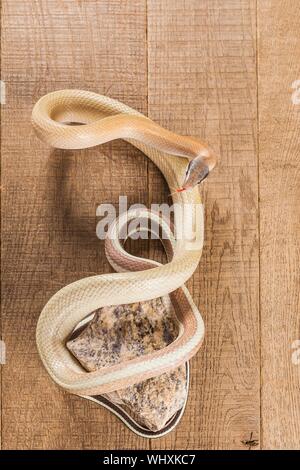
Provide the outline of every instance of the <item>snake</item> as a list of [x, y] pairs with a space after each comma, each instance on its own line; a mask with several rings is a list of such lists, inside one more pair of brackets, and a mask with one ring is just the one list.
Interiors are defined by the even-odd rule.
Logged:
[[[172, 196], [177, 209], [173, 228], [161, 215], [146, 209], [134, 209], [118, 217], [110, 227], [105, 240], [105, 254], [116, 272], [85, 277], [65, 286], [52, 296], [43, 309], [37, 322], [36, 339], [39, 354], [48, 373], [59, 386], [71, 393], [86, 397], [112, 392], [174, 369], [189, 360], [198, 350], [204, 337], [204, 325], [202, 317], [185, 284], [197, 268], [202, 253], [204, 224], [203, 207], [198, 186], [214, 167], [217, 160], [216, 153], [203, 141], [194, 137], [182, 136], [164, 128], [139, 112], [117, 100], [90, 91], [67, 89], [52, 92], [40, 98], [32, 110], [32, 123], [37, 136], [48, 145], [61, 149], [85, 149], [119, 139], [125, 140], [141, 151], [159, 168], [171, 190], [177, 188]], [[66, 339], [79, 323], [84, 321], [90, 313], [102, 307], [146, 301], [168, 295], [176, 307], [180, 328], [178, 336], [173, 342], [162, 349], [91, 372], [84, 371], [66, 348]], [[137, 257], [126, 252], [119, 238], [122, 227], [137, 218], [156, 222], [164, 234], [163, 241], [168, 257], [166, 264]]]

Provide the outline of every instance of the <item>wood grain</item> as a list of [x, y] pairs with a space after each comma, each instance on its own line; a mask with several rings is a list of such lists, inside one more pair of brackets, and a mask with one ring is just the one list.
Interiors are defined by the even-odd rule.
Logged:
[[283, 1], [260, 1], [258, 2], [259, 40], [259, 92], [260, 160], [261, 268], [262, 369], [262, 444], [264, 449], [300, 449], [300, 365], [292, 363], [293, 343], [300, 338], [300, 212], [299, 208], [300, 192], [300, 157], [299, 149], [300, 127], [300, 102], [293, 104], [292, 95], [295, 91], [291, 85], [300, 78], [300, 27], [299, 4], [291, 0]]
[[[192, 377], [190, 398], [183, 420], [174, 433], [152, 444], [152, 448], [167, 448], [212, 449], [245, 448], [241, 441], [248, 440], [252, 431], [254, 439], [259, 439], [259, 395], [258, 258], [257, 188], [256, 124], [255, 1], [213, 2], [209, 1], [149, 0], [148, 5], [148, 57], [149, 117], [179, 133], [197, 135], [209, 141], [222, 155], [221, 163], [208, 180], [203, 190], [206, 215], [205, 248], [199, 268], [189, 285], [194, 298], [204, 316], [206, 327], [205, 345], [192, 362]], [[154, 199], [162, 200], [161, 178], [151, 166], [150, 178], [150, 193]], [[166, 189], [162, 195], [167, 198]]]
[[3, 309], [3, 334], [8, 348], [8, 362], [3, 371], [3, 448], [127, 448], [148, 447], [147, 441], [139, 439], [118, 422], [110, 413], [80, 398], [63, 393], [51, 382], [38, 357], [35, 342], [35, 331], [37, 319], [44, 304], [59, 288], [73, 280], [95, 273], [108, 272], [109, 267], [105, 258], [103, 243], [96, 238], [96, 207], [102, 202], [117, 203], [119, 194], [127, 194], [129, 203], [147, 201], [147, 159], [124, 143], [116, 143], [82, 152], [53, 151], [37, 140], [31, 127], [30, 118], [33, 105], [40, 96], [55, 89], [70, 88], [83, 88], [109, 95], [125, 102], [143, 112], [147, 112], [146, 37], [146, 4], [140, 1], [61, 1], [56, 0], [28, 1], [3, 1], [2, 62], [3, 77], [7, 87], [7, 103], [3, 109], [2, 124], [3, 137], [2, 148], [3, 199], [2, 203]]

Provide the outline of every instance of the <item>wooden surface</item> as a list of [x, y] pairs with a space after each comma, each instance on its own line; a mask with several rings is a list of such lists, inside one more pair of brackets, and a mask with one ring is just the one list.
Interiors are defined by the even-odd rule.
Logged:
[[[299, 127], [300, 105], [292, 105], [292, 83], [300, 77], [300, 18], [294, 0], [131, 0], [77, 0], [2, 0], [2, 78], [5, 82], [7, 99], [1, 110], [2, 204], [2, 334], [7, 350], [7, 363], [2, 368], [2, 449], [58, 448], [147, 449], [187, 448], [192, 449], [249, 449], [243, 441], [256, 440], [259, 448], [300, 448], [300, 366], [292, 363], [292, 343], [300, 338], [299, 299], [300, 264], [299, 253], [300, 216], [299, 211]], [[206, 214], [205, 247], [201, 263], [189, 286], [206, 322], [206, 342], [192, 362], [191, 392], [184, 418], [176, 430], [164, 438], [152, 441], [136, 437], [108, 412], [91, 403], [61, 391], [51, 382], [40, 361], [35, 347], [35, 330], [37, 319], [44, 304], [60, 287], [83, 276], [110, 271], [101, 241], [96, 238], [96, 207], [103, 202], [117, 203], [119, 194], [127, 195], [129, 203], [167, 202], [169, 192], [158, 170], [141, 154], [125, 143], [117, 142], [86, 151], [52, 151], [35, 137], [30, 124], [32, 106], [40, 96], [50, 91], [69, 87], [92, 90], [124, 101], [174, 131], [204, 137], [221, 153], [221, 162], [202, 188]], [[157, 243], [131, 242], [130, 251], [159, 259], [163, 254]]]
[[260, 182], [260, 222], [261, 246], [260, 250], [261, 270], [261, 334], [262, 384], [261, 395], [262, 417], [262, 441], [264, 448], [293, 448], [300, 449], [300, 360], [298, 366], [292, 363], [293, 343], [300, 338], [300, 149], [299, 145], [300, 117], [300, 98], [297, 105], [292, 103], [292, 96], [295, 91], [292, 87], [293, 83], [300, 78], [300, 26], [299, 3], [290, 1], [274, 2], [259, 1], [258, 17], [260, 34], [259, 55], [260, 62], [259, 73], [259, 88], [260, 166], [259, 170]]

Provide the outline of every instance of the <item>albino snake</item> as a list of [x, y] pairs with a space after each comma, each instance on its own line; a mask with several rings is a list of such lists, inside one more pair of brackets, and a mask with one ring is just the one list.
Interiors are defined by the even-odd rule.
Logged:
[[[132, 210], [128, 215], [129, 220], [138, 215], [144, 218], [157, 219], [170, 239], [165, 241], [168, 253], [174, 256], [164, 265], [127, 254], [122, 247], [117, 237], [106, 237], [106, 254], [113, 267], [120, 272], [83, 278], [64, 287], [49, 300], [41, 313], [37, 327], [37, 344], [40, 355], [47, 370], [56, 383], [70, 392], [83, 396], [107, 393], [163, 373], [184, 363], [196, 353], [203, 339], [204, 330], [202, 318], [188, 291], [183, 285], [193, 275], [201, 256], [203, 241], [203, 218], [202, 207], [197, 185], [215, 165], [216, 157], [206, 144], [194, 138], [180, 136], [164, 129], [138, 112], [115, 100], [94, 93], [77, 90], [63, 90], [51, 93], [41, 98], [33, 108], [32, 121], [37, 135], [51, 146], [63, 149], [80, 149], [94, 146], [119, 138], [125, 139], [146, 154], [160, 169], [170, 187], [179, 186], [186, 174], [183, 190], [175, 193], [173, 199], [181, 209], [180, 216], [175, 216], [175, 237], [185, 226], [184, 235], [175, 240], [169, 226], [155, 214], [143, 210], [138, 214]], [[161, 350], [93, 372], [84, 372], [65, 347], [66, 339], [79, 322], [100, 307], [150, 300], [170, 293], [182, 326], [179, 336], [173, 343]], [[127, 220], [119, 220], [110, 227], [110, 234], [117, 234]], [[67, 123], [82, 123], [75, 126]], [[186, 172], [186, 166], [191, 162]]]

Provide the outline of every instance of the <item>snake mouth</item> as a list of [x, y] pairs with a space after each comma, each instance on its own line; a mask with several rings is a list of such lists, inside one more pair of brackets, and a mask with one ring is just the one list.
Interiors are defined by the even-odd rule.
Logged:
[[176, 191], [178, 193], [184, 192], [188, 192], [192, 190], [193, 188], [193, 186], [185, 186], [183, 187], [177, 188]]

